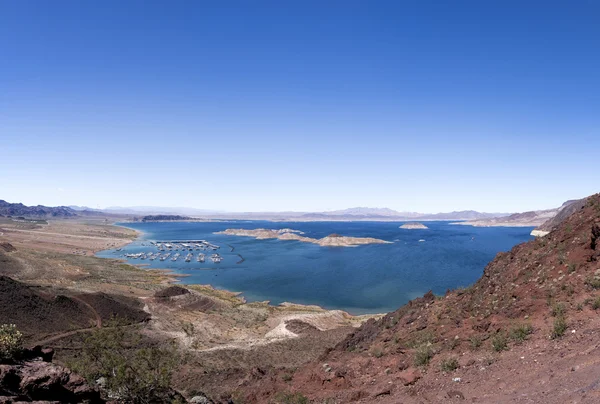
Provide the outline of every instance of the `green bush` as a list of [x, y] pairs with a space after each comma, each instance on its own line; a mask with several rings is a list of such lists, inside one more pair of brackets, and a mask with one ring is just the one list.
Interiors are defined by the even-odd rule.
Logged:
[[497, 333], [492, 339], [492, 345], [493, 349], [497, 352], [500, 352], [508, 349], [507, 340], [506, 336], [502, 333]]
[[459, 364], [457, 359], [455, 358], [448, 358], [450, 359], [446, 359], [441, 362], [441, 370], [445, 372], [451, 372], [459, 368]]
[[586, 278], [585, 284], [586, 284], [590, 286], [594, 289], [600, 289], [600, 279], [592, 278], [588, 278], [587, 280]]
[[384, 356], [384, 352], [381, 348], [377, 347], [376, 347], [371, 350], [372, 355], [377, 358], [382, 358], [380, 357]]
[[563, 303], [554, 303], [551, 308], [551, 315], [554, 317], [558, 317], [564, 315], [565, 311], [565, 307]]
[[276, 402], [279, 404], [308, 404], [309, 402], [308, 398], [300, 393], [281, 393], [276, 396]]
[[482, 344], [482, 339], [480, 336], [476, 335], [475, 335], [470, 338], [470, 342], [471, 346], [474, 350], [479, 348]]
[[592, 301], [591, 305], [592, 309], [596, 310], [600, 308], [600, 297], [598, 297]]
[[555, 319], [553, 326], [553, 329], [551, 334], [551, 338], [554, 339], [558, 339], [562, 337], [565, 333], [567, 329], [567, 325], [566, 320], [564, 316], [560, 316]]
[[0, 327], [0, 360], [13, 359], [17, 354], [21, 352], [22, 348], [22, 334], [18, 330], [14, 324], [2, 324]]
[[510, 334], [511, 339], [516, 342], [520, 343], [528, 339], [529, 335], [533, 332], [533, 327], [529, 324], [519, 324], [521, 325], [517, 325], [511, 329]]
[[415, 353], [414, 362], [416, 366], [424, 366], [428, 365], [430, 361], [433, 356], [433, 350], [430, 345], [425, 344], [416, 349]]

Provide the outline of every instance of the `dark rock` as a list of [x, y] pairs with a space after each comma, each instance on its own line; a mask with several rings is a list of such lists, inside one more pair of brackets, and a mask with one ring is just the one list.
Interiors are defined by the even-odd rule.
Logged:
[[[98, 391], [87, 384], [85, 380], [80, 376], [63, 367], [48, 362], [38, 361], [27, 361], [10, 365], [0, 365], [0, 396], [9, 397], [18, 397], [19, 402], [33, 402], [38, 401], [68, 403], [78, 403], [82, 402], [95, 403], [104, 403]], [[4, 402], [14, 402], [10, 400]]]
[[598, 239], [600, 239], [600, 224], [596, 223], [592, 226], [592, 228], [591, 233], [592, 231], [591, 242], [591, 249], [595, 251], [598, 244]]
[[185, 295], [190, 294], [189, 290], [180, 286], [171, 286], [156, 292], [154, 296], [157, 298], [167, 298]]
[[457, 390], [452, 390], [447, 392], [448, 397], [451, 398], [464, 400], [465, 398], [462, 392]]
[[6, 252], [12, 252], [16, 251], [16, 248], [11, 244], [7, 242], [4, 242], [0, 243], [0, 250], [2, 250]]

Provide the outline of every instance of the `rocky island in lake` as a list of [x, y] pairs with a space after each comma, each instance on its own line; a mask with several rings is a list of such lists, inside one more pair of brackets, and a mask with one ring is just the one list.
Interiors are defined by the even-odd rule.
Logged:
[[359, 245], [372, 244], [382, 244], [391, 242], [379, 239], [368, 237], [351, 237], [334, 234], [318, 239], [302, 236], [303, 232], [291, 229], [280, 229], [274, 230], [273, 229], [228, 229], [214, 234], [219, 234], [254, 237], [258, 239], [269, 239], [294, 240], [317, 244], [321, 246], [336, 247], [354, 247]]
[[428, 227], [421, 223], [415, 222], [409, 222], [400, 226], [401, 229], [428, 229]]

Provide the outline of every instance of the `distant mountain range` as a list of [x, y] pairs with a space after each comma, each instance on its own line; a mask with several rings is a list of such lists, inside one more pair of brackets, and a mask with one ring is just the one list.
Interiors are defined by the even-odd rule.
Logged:
[[341, 216], [345, 216], [349, 215], [356, 216], [378, 216], [401, 217], [417, 217], [422, 214], [411, 212], [400, 212], [387, 208], [377, 208], [359, 207], [333, 211], [325, 212], [321, 213], [326, 215]]
[[287, 220], [298, 221], [397, 221], [424, 220], [471, 220], [507, 216], [509, 213], [485, 213], [469, 210], [444, 213], [429, 214], [414, 212], [401, 212], [387, 208], [378, 208], [358, 207], [340, 210], [321, 212], [295, 212], [291, 211], [281, 212], [223, 212], [191, 208], [163, 207], [141, 206], [137, 207], [111, 207], [101, 211], [108, 213], [116, 213], [134, 215], [141, 215], [177, 214], [210, 219], [253, 220], [268, 220], [283, 221]]
[[430, 214], [414, 212], [400, 212], [385, 208], [353, 208], [349, 209], [329, 212], [311, 213], [303, 213], [296, 218], [303, 220], [344, 220], [348, 221], [355, 220], [359, 220], [366, 221], [371, 220], [376, 221], [380, 220], [385, 221], [407, 221], [418, 220], [422, 221], [435, 220], [462, 220], [485, 219], [495, 217], [507, 216], [507, 213], [483, 213], [470, 210], [462, 211], [458, 211]]
[[78, 216], [77, 214], [73, 209], [64, 206], [54, 207], [49, 207], [40, 205], [36, 206], [26, 206], [20, 203], [10, 203], [0, 199], [0, 215], [4, 216], [23, 217], [42, 217], [46, 218], [53, 217], [61, 218]]
[[[511, 215], [507, 213], [488, 213], [469, 210], [430, 214], [414, 212], [402, 212], [387, 208], [378, 208], [358, 207], [340, 210], [321, 212], [245, 212], [239, 213], [180, 207], [161, 207], [145, 206], [123, 207], [111, 207], [104, 209], [95, 209], [83, 206], [61, 206], [57, 207], [35, 206], [26, 206], [20, 203], [10, 203], [0, 200], [0, 214], [5, 216], [46, 217], [107, 216], [124, 216], [129, 217], [155, 215], [183, 215], [195, 218], [235, 220], [314, 221], [420, 221], [443, 220], [481, 222], [484, 226], [530, 218], [536, 223], [543, 218], [547, 219], [555, 215], [561, 208], [545, 211], [529, 212]], [[535, 220], [532, 215], [537, 216]]]
[[178, 214], [194, 216], [200, 216], [210, 214], [217, 214], [221, 212], [214, 210], [201, 209], [185, 207], [167, 207], [145, 206], [134, 206], [130, 207], [113, 206], [101, 210], [107, 213], [130, 214], [138, 214], [153, 215], [168, 214], [173, 215]]

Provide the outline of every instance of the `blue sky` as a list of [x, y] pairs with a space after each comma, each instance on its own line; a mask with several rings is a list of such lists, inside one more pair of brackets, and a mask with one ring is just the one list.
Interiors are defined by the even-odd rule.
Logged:
[[557, 206], [565, 200], [599, 192], [598, 165], [600, 141], [600, 3], [595, 1], [267, 1], [0, 1], [0, 199], [29, 204], [74, 204], [94, 207], [137, 205], [178, 206], [237, 211], [299, 210], [315, 211], [365, 206], [428, 212], [473, 209], [484, 211], [518, 211]]

